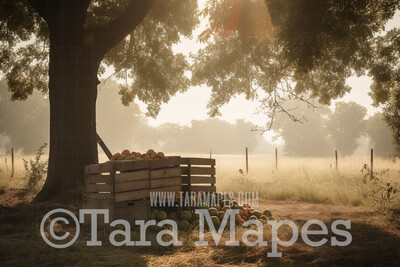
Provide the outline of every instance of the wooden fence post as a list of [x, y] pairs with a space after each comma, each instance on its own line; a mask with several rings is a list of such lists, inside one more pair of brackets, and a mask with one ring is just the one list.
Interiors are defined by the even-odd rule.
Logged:
[[370, 169], [371, 174], [370, 172], [371, 178], [373, 178], [373, 149], [371, 149], [370, 160], [371, 163], [370, 164], [371, 168]]
[[338, 157], [337, 150], [335, 150], [335, 169], [338, 170]]
[[14, 151], [12, 147], [11, 150], [11, 156], [12, 166], [12, 170], [11, 177], [15, 176], [14, 175]]
[[278, 170], [278, 151], [276, 147], [275, 149], [275, 161], [276, 165], [275, 163], [276, 170]]
[[246, 146], [246, 174], [248, 174], [248, 149]]

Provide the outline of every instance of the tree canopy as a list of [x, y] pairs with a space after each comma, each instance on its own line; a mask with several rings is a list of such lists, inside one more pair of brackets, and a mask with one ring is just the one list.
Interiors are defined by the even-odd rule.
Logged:
[[[191, 82], [184, 72], [189, 69], [189, 64], [184, 56], [173, 51], [173, 45], [179, 42], [181, 35], [190, 39], [193, 30], [199, 22], [197, 15], [197, 0], [174, 0], [155, 2], [140, 24], [109, 51], [105, 55], [98, 73], [103, 74], [106, 66], [111, 67], [115, 70], [114, 76], [126, 81], [120, 88], [123, 104], [127, 105], [136, 98], [148, 104], [148, 115], [154, 116], [158, 114], [160, 104], [169, 100], [175, 93], [187, 90]], [[32, 94], [35, 89], [48, 94], [49, 29], [46, 22], [33, 7], [35, 2], [42, 1], [12, 0], [7, 0], [0, 3], [0, 59], [0, 70], [4, 73], [13, 100], [24, 100]], [[101, 42], [110, 40], [94, 40], [96, 34], [106, 31], [109, 23], [118, 18], [131, 9], [130, 5], [141, 1], [131, 1], [125, 0], [115, 1], [108, 0], [104, 1], [80, 1], [87, 3], [87, 15], [83, 26], [86, 32], [83, 38], [87, 42], [100, 42], [94, 46], [102, 46]], [[52, 5], [48, 1], [43, 1], [43, 5]]]
[[320, 157], [332, 155], [333, 147], [326, 124], [327, 119], [331, 112], [330, 108], [325, 106], [317, 108], [310, 106], [303, 105], [299, 100], [289, 100], [283, 104], [285, 109], [290, 111], [291, 115], [303, 119], [298, 123], [294, 123], [290, 117], [286, 116], [286, 114], [277, 114], [272, 129], [277, 132], [278, 136], [282, 138], [284, 142], [284, 151], [286, 155], [302, 157]]
[[351, 155], [355, 150], [358, 146], [357, 140], [360, 138], [364, 131], [364, 120], [367, 111], [365, 107], [359, 105], [354, 102], [338, 102], [335, 106], [334, 112], [330, 115], [328, 119], [327, 124], [328, 131], [335, 147], [340, 151], [342, 155]]
[[[249, 99], [262, 101], [261, 108], [266, 110], [271, 119], [277, 112], [287, 112], [282, 104], [287, 100], [298, 99], [310, 105], [307, 97], [316, 98], [323, 104], [329, 104], [331, 100], [341, 97], [351, 89], [346, 83], [347, 78], [354, 75], [371, 75], [374, 81], [370, 93], [376, 105], [382, 104], [386, 106], [385, 111], [388, 122], [392, 127], [399, 141], [398, 114], [399, 102], [395, 101], [398, 81], [399, 51], [400, 46], [398, 28], [384, 33], [384, 26], [394, 15], [399, 6], [400, 1], [396, 0], [315, 1], [311, 0], [286, 1], [282, 0], [248, 1], [234, 0], [209, 1], [204, 13], [209, 17], [209, 27], [198, 39], [208, 45], [194, 56], [193, 79], [194, 84], [206, 84], [212, 88], [212, 98], [209, 105], [211, 115], [219, 115], [219, 108], [235, 95], [243, 94]], [[264, 8], [264, 12], [258, 11], [271, 21], [272, 27], [265, 27], [252, 32], [252, 24], [248, 22], [247, 9]]]
[[173, 45], [179, 42], [181, 36], [190, 37], [193, 30], [198, 23], [196, 0], [121, 0], [117, 1], [77, 0], [50, 1], [46, 0], [8, 0], [0, 2], [0, 53], [1, 59], [0, 70], [5, 76], [13, 100], [24, 100], [36, 90], [48, 94], [50, 105], [50, 140], [48, 177], [42, 191], [36, 196], [39, 201], [61, 196], [81, 198], [79, 187], [84, 185], [83, 166], [98, 163], [98, 152], [96, 140], [96, 107], [98, 75], [105, 72], [105, 66], [114, 67], [115, 76], [126, 81], [120, 90], [123, 102], [127, 105], [137, 98], [148, 105], [148, 115], [154, 116], [158, 114], [160, 104], [169, 100], [176, 92], [186, 90], [190, 83], [184, 72], [190, 68], [187, 60], [180, 54], [173, 51]]
[[389, 157], [393, 156], [395, 151], [394, 144], [395, 139], [392, 137], [391, 130], [387, 124], [385, 123], [385, 119], [382, 113], [377, 113], [366, 120], [365, 129], [367, 137], [368, 136], [371, 148], [374, 148], [374, 153], [379, 156], [385, 157]]
[[[304, 95], [319, 99], [321, 103], [328, 104], [333, 99], [343, 96], [350, 89], [345, 80], [353, 74], [362, 75], [368, 71], [375, 81], [370, 92], [376, 105], [389, 103], [393, 96], [397, 82], [400, 42], [399, 28], [377, 37], [399, 6], [399, 0], [316, 1], [312, 0], [286, 1], [282, 0], [249, 1], [241, 0], [208, 1], [204, 9], [199, 14], [209, 18], [209, 27], [200, 35], [199, 40], [208, 44], [194, 58], [192, 85], [206, 84], [213, 89], [209, 106], [211, 115], [219, 115], [219, 108], [237, 94], [245, 94], [248, 99], [261, 99], [270, 116], [283, 110], [282, 104], [284, 100], [294, 98], [303, 99]], [[172, 45], [178, 43], [181, 36], [192, 37], [192, 31], [199, 22], [196, 1], [171, 0], [155, 2], [140, 24], [112, 49], [105, 56], [99, 72], [103, 74], [105, 65], [114, 67], [116, 77], [127, 81], [121, 87], [122, 103], [127, 105], [136, 98], [148, 104], [148, 115], [154, 116], [158, 115], [160, 103], [168, 101], [175, 93], [187, 90], [191, 80], [184, 74], [189, 68], [189, 63], [182, 54], [174, 54]], [[34, 7], [35, 1], [20, 0], [16, 1], [2, 1], [0, 23], [1, 58], [0, 69], [5, 73], [12, 99], [25, 100], [35, 89], [47, 93], [48, 76], [47, 78], [49, 39], [48, 25]], [[121, 0], [117, 1], [87, 1], [87, 15], [83, 25], [88, 32], [98, 33], [103, 27], [123, 14], [134, 1]], [[94, 37], [89, 34], [85, 38], [89, 40]]]

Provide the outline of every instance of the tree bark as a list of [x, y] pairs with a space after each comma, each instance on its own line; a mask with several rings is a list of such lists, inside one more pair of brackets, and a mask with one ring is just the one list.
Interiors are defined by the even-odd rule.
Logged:
[[91, 46], [87, 46], [83, 40], [83, 35], [73, 29], [69, 29], [54, 27], [50, 32], [49, 90], [50, 110], [50, 145], [48, 175], [44, 187], [36, 197], [36, 201], [43, 201], [55, 199], [74, 200], [80, 200], [84, 183], [84, 165], [98, 163], [98, 155], [96, 133], [96, 106], [98, 78], [97, 73], [100, 62], [100, 57]]
[[84, 165], [98, 163], [97, 137], [96, 130], [96, 105], [98, 80], [97, 74], [100, 63], [106, 53], [119, 42], [142, 21], [155, 0], [131, 0], [120, 16], [94, 31], [88, 31], [84, 29], [87, 12], [90, 1], [86, 0], [74, 1], [49, 1], [29, 0], [31, 4], [47, 23], [50, 34], [49, 79], [50, 121], [50, 147], [48, 173], [44, 187], [36, 197], [34, 201], [63, 200], [79, 201], [82, 197], [84, 182]]

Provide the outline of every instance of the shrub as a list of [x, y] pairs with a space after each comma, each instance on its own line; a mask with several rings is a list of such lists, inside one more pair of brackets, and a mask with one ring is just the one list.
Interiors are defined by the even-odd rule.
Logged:
[[44, 182], [44, 178], [47, 173], [48, 165], [48, 161], [42, 161], [41, 158], [44, 153], [44, 149], [47, 147], [47, 143], [44, 143], [43, 145], [39, 147], [34, 160], [30, 159], [29, 161], [24, 159], [23, 159], [25, 171], [25, 178], [27, 181], [27, 183], [25, 187], [26, 190], [36, 192], [42, 187]]

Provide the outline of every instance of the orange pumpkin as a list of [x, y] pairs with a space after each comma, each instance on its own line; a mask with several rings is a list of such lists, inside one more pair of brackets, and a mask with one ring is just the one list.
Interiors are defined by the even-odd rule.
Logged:
[[221, 211], [222, 208], [220, 204], [216, 204], [216, 207], [218, 211]]
[[222, 211], [226, 212], [227, 209], [231, 209], [231, 207], [230, 206], [226, 206], [222, 208]]
[[151, 159], [155, 159], [157, 157], [157, 153], [155, 152], [153, 152], [150, 156]]
[[111, 158], [111, 160], [118, 160], [118, 158], [122, 155], [119, 153], [114, 154]]
[[158, 158], [164, 158], [165, 156], [163, 152], [158, 152], [157, 155]]
[[151, 159], [149, 155], [147, 155], [143, 158], [147, 160]]
[[127, 156], [130, 156], [131, 154], [129, 150], [125, 149], [121, 154], [123, 154]]
[[247, 209], [243, 209], [242, 211], [242, 215], [245, 216], [247, 216], [248, 212], [247, 213]]

